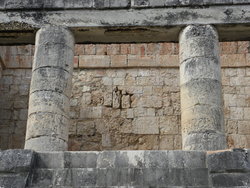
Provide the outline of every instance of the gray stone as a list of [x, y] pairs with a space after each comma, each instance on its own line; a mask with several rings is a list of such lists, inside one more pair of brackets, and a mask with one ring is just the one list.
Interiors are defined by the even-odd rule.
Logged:
[[218, 174], [212, 174], [211, 176], [211, 180], [214, 187], [238, 187], [242, 186], [245, 187], [249, 187], [250, 185], [250, 173], [220, 173]]
[[180, 63], [182, 64], [180, 67], [180, 76], [181, 74], [180, 83], [181, 85], [186, 83], [192, 80], [192, 79], [196, 79], [200, 78], [218, 80], [216, 81], [221, 81], [221, 71], [219, 67], [219, 64], [218, 59], [213, 58], [195, 57], [196, 58], [191, 58], [183, 62]]
[[26, 188], [27, 181], [27, 177], [25, 175], [17, 174], [4, 174], [6, 175], [1, 175], [0, 178], [0, 186], [4, 188]]
[[[63, 188], [65, 186], [71, 186], [73, 185], [73, 181], [72, 176], [73, 178], [72, 169], [68, 168], [63, 168], [65, 169], [59, 169], [55, 170], [53, 177], [53, 187]], [[80, 183], [79, 185], [81, 185]]]
[[52, 188], [53, 182], [53, 178], [54, 170], [48, 169], [34, 169], [32, 176], [31, 185], [47, 187], [51, 186]]
[[180, 4], [179, 0], [165, 0], [165, 5], [168, 6], [179, 6]]
[[72, 73], [73, 57], [73, 53], [72, 49], [65, 45], [65, 44], [58, 42], [54, 44], [45, 43], [47, 44], [36, 46], [36, 50], [34, 58], [33, 69], [33, 71], [39, 68], [46, 67], [52, 67], [60, 69], [63, 69], [71, 74]]
[[115, 168], [116, 154], [116, 152], [114, 151], [105, 151], [101, 152], [98, 156], [97, 161], [97, 167], [100, 168]]
[[43, 27], [37, 32], [36, 38], [36, 42], [31, 85], [31, 91], [29, 101], [29, 108], [28, 125], [26, 137], [25, 148], [33, 149], [37, 151], [58, 151], [67, 149], [68, 131], [69, 119], [68, 121], [70, 103], [69, 99], [70, 95], [73, 66], [74, 48], [74, 37], [70, 31], [64, 27], [47, 25], [49, 26]]
[[145, 7], [149, 6], [149, 0], [131, 0], [131, 7], [136, 7], [134, 8], [139, 7]]
[[93, 151], [88, 151], [90, 152], [65, 152], [65, 164], [67, 168], [96, 168], [97, 166], [97, 161], [98, 153]]
[[45, 169], [46, 168], [50, 169], [63, 168], [65, 167], [64, 152], [57, 152], [53, 151], [55, 152], [37, 152], [36, 155], [36, 168], [41, 168]]
[[62, 151], [67, 150], [68, 146], [67, 142], [66, 141], [59, 138], [48, 136], [40, 136], [38, 137], [32, 138], [28, 140], [25, 141], [25, 148], [28, 149], [34, 149], [36, 151]]
[[34, 113], [30, 115], [27, 123], [27, 127], [26, 140], [41, 136], [41, 135], [45, 136], [49, 136], [53, 137], [56, 136], [61, 139], [67, 141], [68, 139], [68, 131], [69, 119], [64, 116], [54, 113], [40, 112], [38, 113]]
[[36, 91], [41, 91], [43, 90], [56, 92], [63, 93], [68, 97], [70, 97], [71, 93], [72, 77], [68, 72], [62, 69], [57, 68], [53, 68], [45, 67], [43, 68], [39, 68], [34, 71], [33, 70], [33, 74], [30, 89], [30, 93], [32, 93]]
[[212, 5], [227, 4], [228, 5], [233, 4], [233, 0], [226, 0], [228, 1], [222, 0], [202, 0], [204, 1], [204, 5]]
[[68, 97], [61, 93], [50, 91], [45, 91], [47, 90], [44, 91], [34, 92], [30, 94], [29, 103], [29, 115], [33, 113], [44, 112], [50, 113], [54, 113], [68, 117], [69, 108], [69, 104], [70, 102]]
[[94, 7], [98, 9], [100, 9], [109, 8], [110, 4], [109, 5], [109, 0], [94, 0]]
[[158, 1], [154, 0], [149, 0], [149, 6], [152, 7], [164, 7], [165, 5], [165, 1], [167, 0], [156, 0]]
[[97, 170], [99, 169], [91, 168], [87, 168], [85, 169], [72, 169], [72, 183], [73, 187], [76, 187], [80, 185], [90, 186], [94, 186], [96, 185], [96, 181], [101, 177], [97, 176]]
[[226, 134], [212, 131], [207, 131], [205, 132], [194, 133], [188, 134], [183, 134], [183, 148], [186, 150], [203, 150], [207, 151], [216, 150], [221, 150], [225, 149], [225, 144], [226, 140], [225, 135]]
[[145, 167], [145, 151], [118, 151], [117, 153], [116, 151], [115, 166], [118, 168], [141, 168]]
[[190, 25], [182, 30], [179, 38], [180, 40], [180, 60], [181, 100], [182, 117], [181, 119], [183, 139], [183, 149], [188, 150], [207, 150], [226, 149], [226, 141], [224, 133], [224, 117], [222, 111], [222, 102], [221, 79], [219, 57], [219, 48], [217, 31], [210, 25]]
[[130, 0], [109, 0], [110, 4], [110, 8], [128, 8], [130, 5]]
[[182, 114], [183, 118], [181, 120], [182, 126], [182, 132], [183, 134], [196, 133], [209, 131], [216, 132], [224, 132], [224, 126], [223, 128], [224, 123], [223, 118], [223, 111], [222, 109], [217, 107], [218, 106], [202, 105], [196, 105], [192, 107], [184, 110], [183, 110]]
[[229, 151], [213, 153], [214, 154], [208, 154], [207, 158], [207, 162], [209, 169], [211, 173], [217, 173], [236, 172], [240, 172], [244, 173], [245, 172], [250, 172], [250, 161], [248, 158], [249, 152], [248, 154], [247, 150], [241, 149], [242, 150], [233, 151]]
[[34, 156], [34, 152], [30, 150], [20, 150], [16, 149], [18, 150], [8, 150], [0, 151], [0, 172], [16, 173], [23, 172], [29, 172], [31, 169], [33, 164]]
[[207, 105], [216, 106], [219, 108], [221, 107], [223, 102], [221, 97], [217, 97], [222, 95], [221, 86], [221, 82], [218, 81], [213, 79], [202, 78], [198, 78], [190, 81], [185, 84], [181, 85], [181, 98], [182, 110], [185, 110], [196, 105]]

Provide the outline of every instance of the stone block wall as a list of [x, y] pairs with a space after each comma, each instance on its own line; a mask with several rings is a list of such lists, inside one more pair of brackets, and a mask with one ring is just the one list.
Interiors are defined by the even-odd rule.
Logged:
[[[173, 43], [146, 44], [99, 44], [75, 45], [75, 51], [73, 85], [71, 101], [71, 117], [69, 150], [166, 150], [181, 149], [179, 74], [178, 45]], [[0, 149], [15, 148], [23, 148], [27, 117], [28, 97], [31, 74], [32, 58], [35, 48], [31, 45], [1, 47], [1, 56], [7, 69], [3, 70], [3, 76], [0, 82]], [[243, 42], [226, 42], [221, 44], [222, 82], [223, 87], [225, 122], [229, 148], [240, 147], [250, 148], [250, 60], [249, 41]]]
[[216, 188], [227, 187], [236, 188], [243, 187], [245, 188], [250, 186], [250, 164], [249, 149], [232, 149], [234, 150], [214, 151], [207, 152], [203, 151], [122, 151], [87, 151], [45, 152], [34, 152], [30, 150], [10, 150], [0, 151], [0, 184], [2, 188], [7, 188], [14, 187], [23, 188], [27, 187], [31, 188], [54, 187], [60, 188], [73, 187], [81, 188], [98, 187], [136, 187], [140, 188], [159, 187], [176, 187], [181, 188], [185, 187], [200, 188]]

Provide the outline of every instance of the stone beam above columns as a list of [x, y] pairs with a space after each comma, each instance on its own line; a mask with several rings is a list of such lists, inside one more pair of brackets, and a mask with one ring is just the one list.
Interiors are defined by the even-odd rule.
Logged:
[[[34, 43], [35, 32], [42, 26], [48, 24], [65, 26], [71, 29], [75, 36], [77, 43], [100, 43], [123, 42], [141, 42], [178, 41], [178, 34], [186, 25], [193, 24], [211, 24], [215, 26], [218, 32], [221, 41], [242, 40], [250, 40], [250, 5], [248, 1], [220, 1], [224, 3], [220, 4], [213, 3], [209, 5], [203, 4], [199, 6], [194, 4], [188, 4], [184, 6], [179, 5], [163, 6], [155, 8], [149, 4], [144, 6], [134, 7], [118, 7], [120, 9], [91, 7], [92, 10], [79, 6], [72, 5], [67, 8], [55, 8], [48, 9], [45, 7], [33, 9], [33, 8], [28, 9], [26, 4], [18, 8], [13, 7], [8, 9], [6, 4], [2, 6], [2, 10], [0, 10], [0, 44]], [[153, 1], [147, 1], [152, 4]]]

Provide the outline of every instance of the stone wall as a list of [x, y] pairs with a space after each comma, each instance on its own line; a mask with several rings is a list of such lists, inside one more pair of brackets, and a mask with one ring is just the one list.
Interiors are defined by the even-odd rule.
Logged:
[[[178, 57], [178, 45], [174, 43], [162, 43], [154, 44], [144, 44], [76, 45], [74, 66], [73, 89], [71, 100], [71, 117], [69, 150], [104, 150], [108, 149], [115, 150], [156, 150], [161, 149], [166, 150], [181, 149], [180, 109]], [[27, 116], [28, 97], [31, 74], [32, 58], [34, 51], [32, 44], [24, 46], [1, 47], [1, 55], [7, 69], [3, 70], [3, 76], [0, 82], [0, 149], [15, 148], [23, 148]], [[227, 42], [221, 44], [222, 80], [225, 107], [224, 108], [226, 129], [229, 147], [250, 147], [250, 63], [249, 42]]]
[[233, 150], [211, 152], [199, 151], [104, 151], [98, 152], [94, 151], [54, 152], [34, 152], [30, 150], [10, 150], [0, 151], [0, 184], [2, 188], [16, 187], [21, 188], [55, 187], [59, 188], [72, 187], [82, 188], [97, 187], [141, 187], [145, 188], [154, 187], [193, 187], [199, 188], [244, 187], [250, 187], [250, 164], [249, 149], [235, 149]]

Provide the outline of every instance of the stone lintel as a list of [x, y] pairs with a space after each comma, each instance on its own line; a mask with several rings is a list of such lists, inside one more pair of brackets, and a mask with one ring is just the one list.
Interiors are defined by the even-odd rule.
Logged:
[[221, 41], [245, 40], [249, 40], [250, 22], [250, 6], [246, 5], [238, 5], [232, 4], [224, 6], [199, 6], [194, 8], [186, 7], [149, 8], [137, 9], [95, 9], [91, 10], [87, 9], [67, 10], [43, 10], [45, 9], [31, 10], [0, 10], [0, 32], [1, 44], [27, 44], [34, 43], [35, 33], [40, 27], [47, 24], [56, 25], [62, 25], [71, 29], [75, 36], [76, 43], [87, 43], [138, 42], [163, 42], [178, 41], [178, 35], [182, 28], [190, 24], [211, 24], [215, 26], [218, 32]]

